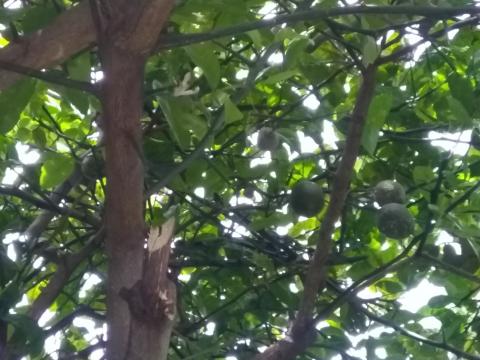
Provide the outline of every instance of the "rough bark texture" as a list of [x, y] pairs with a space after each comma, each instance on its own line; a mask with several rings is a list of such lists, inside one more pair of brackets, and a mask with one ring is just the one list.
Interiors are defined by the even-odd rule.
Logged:
[[[7, 47], [0, 51], [0, 60], [11, 62], [15, 64], [38, 70], [43, 68], [62, 63], [68, 59], [73, 55], [85, 49], [94, 43], [95, 37], [95, 33], [91, 19], [88, 1], [84, 1], [77, 6], [65, 12], [57, 18], [48, 26], [31, 34], [21, 38], [20, 41], [12, 43]], [[16, 73], [7, 71], [0, 71], [0, 91], [6, 89], [17, 81], [22, 76]]]
[[[108, 333], [107, 354], [108, 360], [119, 360], [124, 359], [161, 360], [166, 358], [170, 336], [172, 320], [165, 316], [153, 316], [157, 314], [165, 314], [165, 308], [158, 309], [159, 304], [174, 292], [166, 278], [167, 266], [159, 266], [161, 271], [148, 274], [144, 266], [150, 258], [145, 250], [144, 197], [144, 172], [142, 160], [141, 123], [143, 104], [143, 84], [144, 66], [147, 58], [157, 40], [163, 25], [173, 5], [172, 0], [148, 0], [133, 2], [122, 0], [112, 1], [108, 3], [91, 0], [92, 18], [96, 28], [105, 78], [102, 88], [102, 99], [106, 155], [107, 192], [106, 199], [106, 220], [108, 267], [107, 308]], [[165, 246], [163, 255], [168, 261], [169, 247]]]
[[143, 205], [143, 168], [140, 153], [140, 118], [143, 101], [142, 90], [144, 59], [114, 48], [103, 50], [104, 70], [106, 75], [103, 91], [103, 103], [105, 134], [107, 187], [106, 210], [107, 248], [109, 262], [107, 300], [107, 319], [109, 326], [108, 360], [124, 359], [127, 349], [131, 317], [127, 303], [119, 296], [121, 289], [132, 287], [142, 276], [144, 232]]

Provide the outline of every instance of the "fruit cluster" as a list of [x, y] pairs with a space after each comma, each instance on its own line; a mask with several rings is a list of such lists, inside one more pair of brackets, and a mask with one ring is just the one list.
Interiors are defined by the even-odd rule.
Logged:
[[405, 190], [398, 182], [391, 180], [384, 180], [377, 184], [374, 189], [374, 196], [375, 200], [381, 207], [378, 213], [377, 220], [377, 225], [380, 232], [389, 237], [395, 239], [403, 239], [413, 233], [415, 223], [413, 217], [405, 206], [406, 198]]

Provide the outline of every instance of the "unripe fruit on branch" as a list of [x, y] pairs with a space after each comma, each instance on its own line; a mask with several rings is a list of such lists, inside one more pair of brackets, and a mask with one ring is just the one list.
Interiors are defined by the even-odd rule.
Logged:
[[379, 231], [388, 237], [395, 239], [402, 239], [407, 237], [413, 233], [415, 221], [413, 217], [404, 205], [396, 203], [390, 203], [382, 207], [379, 211], [377, 219], [377, 224]]
[[257, 146], [260, 150], [267, 151], [273, 151], [277, 149], [280, 143], [280, 138], [276, 131], [269, 127], [264, 127], [259, 130], [257, 141]]
[[317, 214], [322, 208], [324, 204], [324, 195], [321, 187], [317, 184], [311, 181], [301, 180], [293, 187], [292, 192], [290, 198], [290, 205], [293, 210], [298, 214], [307, 217], [311, 217]]
[[376, 185], [374, 189], [374, 193], [375, 201], [381, 206], [392, 203], [404, 204], [406, 201], [406, 196], [405, 191], [402, 185], [395, 181], [391, 180], [385, 180], [380, 182]]

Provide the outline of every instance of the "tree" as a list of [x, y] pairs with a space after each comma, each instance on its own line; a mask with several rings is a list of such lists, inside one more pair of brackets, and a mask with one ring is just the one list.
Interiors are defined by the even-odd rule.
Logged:
[[[0, 222], [2, 231], [0, 311], [0, 354], [4, 359], [96, 358], [105, 351], [107, 359], [290, 359], [299, 358], [480, 359], [479, 235], [480, 144], [476, 127], [479, 120], [479, 9], [474, 2], [448, 0], [435, 5], [411, 1], [376, 1], [357, 3], [323, 1], [203, 0], [81, 1], [2, 1], [3, 47], [0, 51], [1, 146], [3, 182]], [[385, 179], [394, 179], [407, 189], [408, 211], [415, 219], [413, 234], [403, 239], [392, 239], [379, 232], [373, 187]], [[321, 185], [327, 203], [315, 217], [300, 217], [288, 206], [291, 189], [302, 179]], [[273, 128], [281, 143], [271, 151], [260, 151], [256, 145], [258, 129]], [[403, 298], [419, 285], [440, 289], [438, 294], [422, 293], [418, 311], [407, 311]], [[108, 338], [90, 335], [74, 321], [88, 317], [97, 328], [107, 324]]]

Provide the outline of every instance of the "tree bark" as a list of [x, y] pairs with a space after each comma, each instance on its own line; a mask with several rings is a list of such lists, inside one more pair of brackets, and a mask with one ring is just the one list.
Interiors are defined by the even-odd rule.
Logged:
[[134, 2], [122, 0], [115, 0], [107, 3], [91, 0], [93, 22], [96, 28], [104, 75], [101, 93], [106, 154], [106, 173], [107, 179], [105, 220], [108, 263], [107, 308], [108, 337], [107, 342], [107, 359], [112, 360], [161, 360], [166, 358], [173, 323], [175, 298], [175, 288], [167, 278], [171, 234], [161, 234], [170, 237], [152, 251], [146, 249], [146, 226], [144, 220], [144, 171], [143, 167], [141, 119], [143, 106], [143, 82], [145, 62], [157, 42], [161, 30], [173, 5], [173, 0], [146, 0]]
[[144, 58], [112, 47], [102, 50], [105, 79], [102, 100], [104, 116], [106, 155], [106, 174], [107, 178], [106, 209], [105, 215], [107, 235], [108, 273], [107, 303], [108, 339], [108, 360], [124, 359], [127, 349], [131, 324], [131, 315], [126, 302], [120, 296], [121, 289], [133, 287], [141, 278], [144, 253], [144, 247], [143, 184], [144, 177], [140, 151], [141, 137], [140, 119], [143, 102], [142, 93]]

